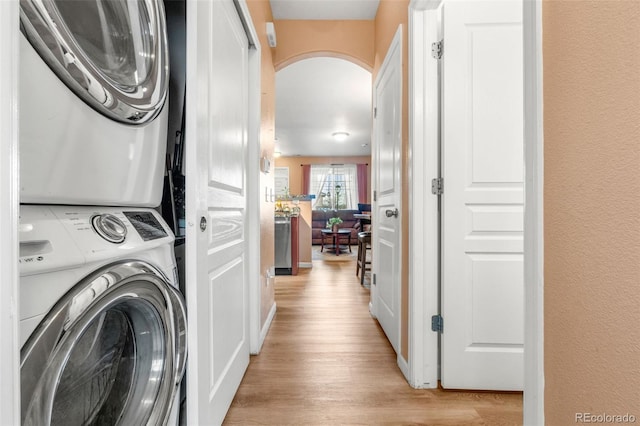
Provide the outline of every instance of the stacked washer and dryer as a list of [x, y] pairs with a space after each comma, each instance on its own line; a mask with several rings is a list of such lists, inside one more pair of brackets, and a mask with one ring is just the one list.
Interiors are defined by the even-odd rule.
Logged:
[[178, 397], [186, 359], [186, 316], [184, 300], [179, 291], [173, 246], [174, 234], [155, 209], [161, 202], [166, 147], [168, 59], [165, 17], [162, 0], [118, 1], [21, 0], [20, 78], [20, 167], [21, 171], [20, 254], [20, 308], [22, 425], [84, 424], [173, 424], [177, 421]]

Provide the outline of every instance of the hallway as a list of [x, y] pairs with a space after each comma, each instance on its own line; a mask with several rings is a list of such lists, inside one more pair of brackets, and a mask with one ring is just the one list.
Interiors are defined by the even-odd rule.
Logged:
[[522, 395], [518, 393], [477, 393], [411, 389], [396, 364], [396, 356], [378, 324], [368, 313], [369, 290], [362, 287], [355, 275], [355, 261], [345, 256], [343, 260], [325, 261], [314, 260], [312, 269], [301, 269], [299, 276], [277, 276], [275, 287], [277, 313], [259, 356], [253, 358], [225, 420], [225, 424], [308, 425], [365, 424], [484, 425], [517, 425], [522, 423]]

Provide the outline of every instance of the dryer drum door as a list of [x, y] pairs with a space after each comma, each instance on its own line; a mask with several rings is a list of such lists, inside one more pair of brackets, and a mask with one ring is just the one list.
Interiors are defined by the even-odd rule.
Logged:
[[118, 0], [20, 0], [21, 28], [30, 43], [60, 79], [91, 107], [114, 120], [130, 124], [147, 123], [157, 116], [165, 102], [168, 85], [169, 62], [164, 8], [161, 0], [140, 0], [136, 1]]
[[177, 391], [184, 372], [186, 353], [186, 313], [182, 297], [153, 267], [141, 262], [126, 262], [109, 266], [92, 275], [76, 286], [59, 301], [46, 316], [24, 346], [21, 353], [22, 425], [87, 425], [91, 424], [126, 425], [157, 425], [166, 424]]

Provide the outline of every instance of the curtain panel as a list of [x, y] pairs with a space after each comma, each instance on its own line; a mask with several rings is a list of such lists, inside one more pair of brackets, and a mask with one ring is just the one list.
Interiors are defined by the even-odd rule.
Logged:
[[367, 190], [368, 182], [368, 164], [357, 164], [357, 175], [358, 203], [364, 204], [368, 202], [369, 195]]
[[306, 195], [311, 194], [311, 165], [309, 164], [303, 164], [301, 165], [302, 169], [302, 193]]

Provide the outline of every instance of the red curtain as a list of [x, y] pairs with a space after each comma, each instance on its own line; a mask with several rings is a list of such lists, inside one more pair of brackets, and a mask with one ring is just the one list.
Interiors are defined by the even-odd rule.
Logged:
[[367, 190], [368, 184], [368, 174], [367, 172], [368, 164], [357, 164], [357, 173], [358, 195], [359, 203], [368, 203], [369, 195]]
[[310, 194], [311, 190], [310, 186], [311, 184], [310, 180], [311, 165], [307, 164], [303, 164], [301, 165], [302, 169], [302, 192], [305, 196], [306, 195]]

